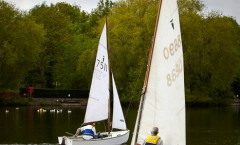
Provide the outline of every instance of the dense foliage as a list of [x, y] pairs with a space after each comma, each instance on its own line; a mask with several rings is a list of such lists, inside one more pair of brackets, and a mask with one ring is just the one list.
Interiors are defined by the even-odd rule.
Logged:
[[[21, 87], [33, 86], [39, 88], [89, 89], [91, 81], [97, 46], [106, 16], [108, 14], [108, 29], [110, 56], [111, 66], [116, 78], [116, 81], [122, 101], [138, 100], [144, 78], [148, 56], [148, 52], [150, 47], [154, 30], [158, 6], [158, 0], [133, 0], [119, 1], [114, 3], [109, 0], [104, 1], [100, 0], [97, 8], [90, 13], [81, 10], [79, 6], [67, 4], [63, 2], [55, 4], [49, 6], [44, 3], [36, 6], [27, 12], [20, 11], [10, 4], [2, 0], [0, 0], [0, 71], [0, 88], [2, 91], [7, 90], [16, 90]], [[215, 100], [230, 97], [239, 93], [240, 75], [239, 56], [240, 58], [240, 29], [239, 25], [234, 18], [224, 16], [216, 12], [212, 12], [207, 15], [202, 14], [204, 4], [199, 0], [178, 0], [179, 6], [185, 65], [185, 83], [187, 100], [194, 100], [205, 97]]]

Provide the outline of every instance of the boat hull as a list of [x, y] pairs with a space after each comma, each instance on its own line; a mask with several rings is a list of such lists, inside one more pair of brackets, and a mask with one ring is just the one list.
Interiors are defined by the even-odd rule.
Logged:
[[[127, 142], [129, 137], [129, 130], [125, 130], [127, 131], [118, 131], [110, 132], [110, 136], [98, 139], [84, 140], [82, 137], [82, 136], [75, 137], [69, 136], [58, 137], [59, 144], [66, 145], [119, 145], [123, 144]], [[103, 134], [108, 134], [106, 133], [100, 133]]]

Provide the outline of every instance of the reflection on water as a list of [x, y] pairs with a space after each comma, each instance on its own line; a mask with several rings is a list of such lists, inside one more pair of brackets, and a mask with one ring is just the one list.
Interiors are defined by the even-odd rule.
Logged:
[[[21, 107], [18, 109], [11, 107], [0, 108], [0, 117], [1, 115], [0, 122], [1, 126], [0, 127], [1, 132], [0, 133], [0, 143], [22, 143], [26, 144], [33, 143], [57, 143], [57, 136], [64, 135], [66, 131], [73, 132], [82, 122], [85, 110], [78, 108], [74, 107], [68, 108], [70, 107], [59, 108], [45, 108], [47, 112], [39, 112], [38, 109], [40, 108], [28, 107]], [[63, 111], [58, 113], [56, 109], [63, 109]], [[55, 113], [49, 110], [55, 109]], [[7, 114], [5, 110], [10, 110]], [[68, 111], [71, 110], [71, 112]]]
[[[60, 136], [67, 135], [66, 132], [69, 132], [74, 134], [76, 130], [84, 120], [85, 108], [73, 107], [60, 107], [62, 108], [53, 107], [43, 108], [47, 110], [38, 110], [41, 108], [31, 107], [0, 107], [0, 144], [9, 144], [20, 145], [24, 144], [47, 145], [57, 145], [57, 137]], [[186, 117], [186, 123], [187, 127], [186, 129], [187, 145], [240, 145], [240, 107], [238, 106], [221, 107], [199, 108], [187, 108]], [[126, 120], [128, 128], [131, 130], [130, 136], [132, 134], [135, 122], [137, 110], [132, 109], [128, 113]], [[96, 127], [97, 128], [97, 132], [105, 130], [106, 127], [104, 123], [98, 123]], [[129, 145], [131, 140], [131, 136], [127, 144]], [[63, 111], [56, 111], [61, 109]], [[125, 112], [128, 110], [124, 110]]]
[[187, 144], [190, 145], [240, 145], [240, 107], [238, 106], [231, 106], [227, 107], [222, 107], [200, 108], [188, 108], [187, 111]]

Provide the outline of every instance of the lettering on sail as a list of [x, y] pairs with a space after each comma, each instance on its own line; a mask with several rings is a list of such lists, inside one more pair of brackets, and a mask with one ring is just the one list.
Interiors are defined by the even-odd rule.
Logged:
[[172, 56], [174, 56], [174, 54], [178, 51], [181, 46], [181, 40], [180, 33], [177, 37], [177, 38], [174, 39], [174, 42], [171, 42], [169, 46], [164, 48], [163, 51], [164, 58], [167, 60], [168, 59]]
[[102, 60], [98, 59], [95, 61], [97, 61], [96, 64], [96, 68], [98, 68], [103, 71], [107, 72], [107, 65], [105, 61], [105, 56], [103, 56]]
[[[164, 48], [163, 53], [165, 59], [167, 60], [174, 56], [178, 51], [179, 50], [181, 49], [181, 38], [180, 34], [176, 37], [178, 38], [175, 38], [173, 42], [171, 42], [169, 46]], [[168, 73], [167, 73], [166, 77], [167, 85], [170, 86], [173, 84], [178, 77], [183, 71], [183, 60], [181, 57], [177, 62], [172, 70]]]
[[183, 59], [181, 59], [183, 58], [179, 59], [175, 65], [175, 67], [171, 70], [172, 71], [168, 73], [166, 77], [168, 87], [169, 86], [171, 86], [182, 72], [183, 72]]
[[94, 72], [94, 77], [98, 79], [99, 80], [105, 79], [106, 75], [106, 74], [99, 70], [95, 69]]

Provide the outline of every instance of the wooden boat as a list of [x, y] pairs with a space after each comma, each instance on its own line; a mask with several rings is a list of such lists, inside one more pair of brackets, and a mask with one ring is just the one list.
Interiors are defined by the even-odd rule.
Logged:
[[140, 103], [136, 122], [132, 140], [131, 145], [140, 145], [150, 132], [153, 127], [159, 127], [159, 135], [165, 145], [186, 145], [185, 112], [185, 101], [184, 78], [183, 53], [182, 47], [180, 27], [178, 7], [177, 0], [160, 0], [159, 8], [154, 35], [154, 39], [152, 45], [149, 58], [147, 70]]

